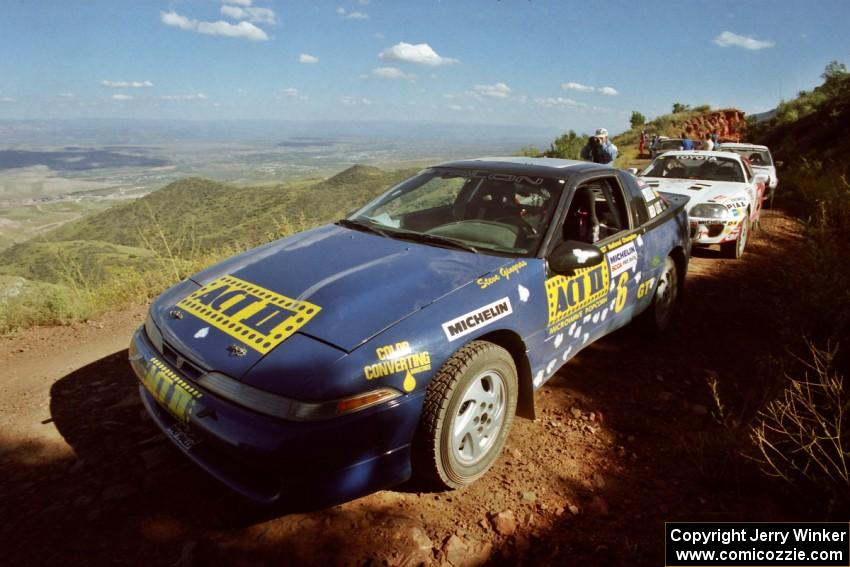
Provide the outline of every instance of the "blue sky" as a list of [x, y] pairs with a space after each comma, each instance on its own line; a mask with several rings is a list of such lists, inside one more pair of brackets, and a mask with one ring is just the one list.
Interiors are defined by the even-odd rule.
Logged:
[[601, 125], [618, 132], [626, 128], [632, 109], [651, 117], [668, 112], [673, 102], [739, 107], [750, 113], [763, 111], [820, 83], [819, 75], [831, 59], [850, 64], [850, 2], [845, 0], [801, 1], [591, 2], [527, 0], [346, 0], [342, 1], [222, 0], [4, 0], [0, 29], [0, 118], [89, 118], [380, 120], [459, 122], [540, 126], [587, 131]]

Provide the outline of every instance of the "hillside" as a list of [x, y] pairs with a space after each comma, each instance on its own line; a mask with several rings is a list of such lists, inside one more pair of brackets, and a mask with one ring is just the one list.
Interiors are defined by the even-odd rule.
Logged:
[[611, 140], [618, 146], [620, 157], [615, 164], [620, 167], [628, 167], [638, 156], [638, 150], [641, 131], [646, 131], [650, 136], [655, 135], [677, 138], [686, 131], [693, 140], [704, 140], [706, 133], [717, 131], [721, 140], [744, 140], [746, 125], [743, 112], [734, 108], [713, 110], [706, 105], [662, 115], [646, 123], [614, 136]]
[[830, 163], [844, 173], [848, 172], [847, 157], [850, 152], [850, 136], [847, 131], [850, 126], [850, 73], [842, 64], [830, 63], [822, 76], [824, 83], [810, 91], [802, 91], [794, 100], [782, 102], [776, 109], [773, 117], [766, 121], [750, 124], [750, 132], [754, 141], [770, 146], [773, 154], [789, 164], [799, 163], [802, 158]]
[[182, 179], [144, 197], [80, 219], [0, 251], [0, 282], [16, 291], [0, 295], [0, 333], [34, 324], [59, 323], [84, 318], [127, 303], [144, 301], [156, 295], [172, 283], [232, 253], [342, 217], [413, 173], [416, 169], [385, 171], [372, 167], [355, 165], [326, 180], [305, 180], [281, 185], [254, 187], [236, 187], [200, 178]]
[[[70, 224], [50, 233], [47, 238], [54, 241], [78, 240], [85, 239], [136, 247], [150, 248], [168, 242], [178, 255], [187, 251], [207, 251], [229, 245], [244, 246], [266, 241], [296, 225], [315, 225], [341, 216], [410, 174], [409, 170], [386, 172], [376, 168], [357, 165], [326, 180], [260, 187], [236, 187], [199, 178], [182, 179], [131, 203], [121, 205]], [[0, 256], [0, 264], [4, 263], [4, 256]]]

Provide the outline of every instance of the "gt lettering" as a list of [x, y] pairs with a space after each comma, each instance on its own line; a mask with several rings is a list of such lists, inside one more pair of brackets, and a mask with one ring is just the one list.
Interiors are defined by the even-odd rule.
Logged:
[[637, 292], [637, 298], [640, 299], [644, 297], [651, 292], [654, 282], [654, 278], [644, 282], [639, 285]]

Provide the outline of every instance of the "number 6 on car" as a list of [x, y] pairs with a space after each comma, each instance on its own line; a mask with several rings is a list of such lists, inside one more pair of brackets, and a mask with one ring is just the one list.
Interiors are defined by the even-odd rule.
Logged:
[[596, 164], [552, 159], [492, 158], [445, 163], [428, 169], [394, 187], [346, 219], [261, 246], [202, 271], [163, 293], [152, 305], [145, 325], [133, 335], [129, 359], [140, 380], [140, 394], [154, 421], [188, 457], [232, 489], [255, 501], [269, 503], [298, 494], [321, 494], [325, 500], [339, 501], [402, 482], [415, 473], [449, 489], [467, 485], [486, 473], [501, 452], [515, 416], [534, 416], [534, 392], [583, 347], [640, 316], [648, 326], [661, 332], [670, 326], [687, 268], [690, 246], [684, 197], [661, 195], [631, 174]]

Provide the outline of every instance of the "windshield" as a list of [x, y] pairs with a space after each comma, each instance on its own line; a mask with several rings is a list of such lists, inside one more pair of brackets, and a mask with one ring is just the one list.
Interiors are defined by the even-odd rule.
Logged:
[[563, 189], [564, 181], [541, 177], [482, 171], [434, 168], [427, 170], [397, 186], [347, 219], [365, 225], [393, 238], [406, 238], [436, 245], [454, 243], [461, 247], [510, 255], [531, 256], [537, 252]]
[[640, 175], [647, 177], [655, 177], [677, 179], [686, 179], [737, 182], [741, 183], [745, 182], [744, 173], [739, 162], [733, 159], [707, 155], [689, 154], [687, 155], [663, 155], [655, 159]]
[[750, 160], [751, 165], [764, 167], [773, 165], [772, 159], [769, 151], [767, 150], [740, 148], [729, 148], [721, 146], [719, 150], [720, 151], [734, 152]]
[[657, 143], [656, 148], [657, 151], [663, 151], [678, 150], [681, 148], [682, 140], [680, 139], [667, 139]]

